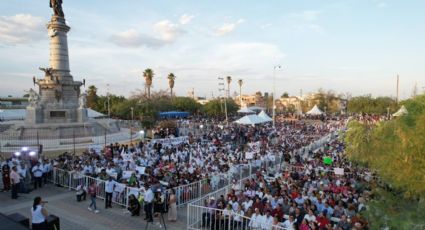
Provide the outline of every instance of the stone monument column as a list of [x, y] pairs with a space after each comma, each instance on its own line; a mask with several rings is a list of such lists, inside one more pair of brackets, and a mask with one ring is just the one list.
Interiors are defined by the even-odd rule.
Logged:
[[83, 84], [82, 82], [74, 81], [70, 71], [68, 48], [67, 34], [71, 29], [66, 23], [61, 6], [62, 1], [58, 0], [51, 0], [51, 6], [54, 10], [54, 14], [47, 25], [50, 42], [49, 68], [40, 68], [45, 74], [44, 79], [33, 79], [34, 83], [39, 86], [39, 97], [34, 97], [33, 101], [27, 108], [27, 123], [37, 124], [40, 123], [67, 123], [84, 122], [88, 119], [85, 105], [81, 106], [79, 102], [80, 94], [80, 88]]
[[69, 75], [70, 70], [69, 65], [68, 45], [67, 38], [67, 34], [71, 28], [66, 25], [64, 18], [59, 16], [53, 15], [51, 21], [47, 24], [48, 32], [50, 39], [50, 55], [49, 64], [51, 68], [58, 72], [63, 73], [60, 75]]

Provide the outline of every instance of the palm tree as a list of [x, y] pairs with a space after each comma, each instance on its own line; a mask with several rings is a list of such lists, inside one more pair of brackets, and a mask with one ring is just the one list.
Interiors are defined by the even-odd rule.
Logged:
[[238, 83], [240, 90], [240, 95], [239, 93], [240, 99], [240, 105], [242, 108], [242, 92], [241, 94], [242, 90], [241, 92], [242, 89], [243, 81], [244, 80], [240, 79], [239, 78]]
[[173, 90], [175, 82], [176, 76], [172, 73], [170, 73], [167, 78], [168, 78], [169, 88], [170, 86], [170, 93], [172, 99], [173, 96]]
[[232, 77], [231, 76], [227, 76], [226, 78], [228, 86], [227, 96], [229, 99], [230, 95], [230, 84], [232, 80]]
[[147, 96], [150, 100], [150, 89], [152, 85], [152, 80], [154, 76], [154, 73], [152, 69], [149, 68], [147, 69], [143, 72], [143, 76], [145, 80], [145, 86], [147, 90]]

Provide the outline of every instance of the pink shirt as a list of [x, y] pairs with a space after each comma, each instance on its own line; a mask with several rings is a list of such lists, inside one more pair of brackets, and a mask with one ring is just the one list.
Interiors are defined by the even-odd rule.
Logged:
[[12, 170], [10, 174], [11, 183], [14, 184], [18, 184], [20, 181], [20, 177], [18, 173]]

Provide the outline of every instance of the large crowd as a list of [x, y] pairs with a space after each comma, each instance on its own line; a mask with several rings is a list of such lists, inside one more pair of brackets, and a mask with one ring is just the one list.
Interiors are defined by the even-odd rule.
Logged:
[[[365, 209], [365, 203], [369, 198], [370, 192], [369, 183], [374, 179], [372, 174], [365, 169], [350, 164], [343, 154], [344, 145], [339, 140], [333, 140], [317, 151], [311, 151], [298, 157], [291, 157], [290, 161], [283, 167], [283, 171], [270, 177], [263, 174], [258, 174], [253, 178], [245, 181], [242, 189], [235, 188], [225, 196], [217, 198], [211, 196], [204, 204], [210, 209], [202, 214], [202, 226], [216, 229], [243, 229], [249, 227], [256, 229], [298, 229], [302, 230], [313, 229], [335, 229], [339, 230], [358, 229], [367, 229], [368, 223], [358, 213]], [[331, 158], [332, 162], [326, 162], [325, 158]]]

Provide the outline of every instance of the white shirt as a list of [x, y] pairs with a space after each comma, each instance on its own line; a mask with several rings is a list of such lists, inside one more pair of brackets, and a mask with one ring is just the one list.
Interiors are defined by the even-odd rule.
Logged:
[[113, 193], [116, 182], [114, 180], [108, 181], [110, 180], [106, 181], [105, 186], [105, 192], [108, 193]]
[[147, 189], [144, 195], [144, 199], [147, 203], [151, 203], [153, 201], [154, 197], [154, 195], [151, 189], [150, 187], [148, 190]]
[[35, 211], [32, 206], [31, 209], [31, 213], [32, 217], [31, 219], [33, 224], [37, 224], [41, 223], [45, 221], [45, 218], [41, 211], [42, 210], [42, 206], [41, 205], [37, 205]]
[[288, 230], [294, 230], [294, 225], [296, 221], [295, 220], [291, 222], [289, 219], [287, 220], [283, 223], [283, 227]]
[[261, 225], [262, 229], [271, 229], [271, 228], [273, 224], [273, 218], [272, 216], [268, 216], [268, 218], [265, 214], [265, 216], [263, 216]]
[[40, 166], [37, 166], [37, 165], [33, 167], [32, 170], [32, 171], [34, 175], [34, 177], [42, 177], [43, 171], [42, 172], [42, 168], [41, 164]]
[[260, 228], [263, 216], [260, 214], [258, 214], [258, 215], [254, 213], [251, 217], [251, 220], [249, 224], [249, 227], [256, 228]]

